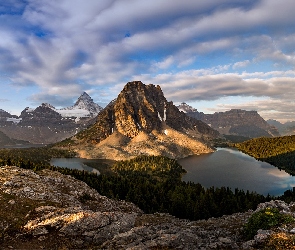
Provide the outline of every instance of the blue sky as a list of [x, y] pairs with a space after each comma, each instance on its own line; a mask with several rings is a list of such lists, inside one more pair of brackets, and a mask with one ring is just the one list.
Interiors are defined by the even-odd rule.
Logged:
[[45, 101], [57, 107], [70, 106], [84, 90], [98, 103], [107, 103], [116, 97], [128, 81], [139, 80], [146, 84], [159, 84], [168, 100], [176, 103], [185, 101], [202, 112], [209, 113], [238, 108], [249, 110], [256, 110], [266, 119], [276, 119], [282, 121], [295, 120], [295, 27], [295, 0], [197, 0], [172, 1], [168, 0], [44, 0], [8, 0], [0, 2], [0, 108], [17, 115], [26, 107], [36, 107]]

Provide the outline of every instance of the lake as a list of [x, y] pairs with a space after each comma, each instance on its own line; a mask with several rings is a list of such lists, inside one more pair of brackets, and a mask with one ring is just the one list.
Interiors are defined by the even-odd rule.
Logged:
[[254, 158], [247, 155], [235, 149], [229, 148], [217, 148], [217, 151], [213, 153], [193, 156], [178, 160], [179, 162], [187, 172], [182, 179], [184, 181], [190, 181], [195, 183], [199, 183], [206, 188], [213, 186], [218, 187], [224, 186], [232, 189], [237, 188], [245, 190], [254, 191], [260, 194], [281, 195], [285, 190], [295, 188], [295, 178], [284, 171], [277, 168], [265, 162], [258, 161]]
[[93, 168], [86, 165], [88, 161], [89, 163], [94, 162], [97, 160], [93, 160], [78, 158], [52, 158], [50, 162], [51, 165], [65, 168], [74, 169], [83, 170], [94, 173], [100, 174], [100, 172], [96, 169]]
[[[265, 162], [258, 161], [255, 159], [235, 149], [229, 148], [217, 148], [216, 152], [208, 154], [197, 155], [178, 160], [178, 161], [187, 172], [182, 179], [184, 181], [189, 181], [202, 184], [206, 189], [212, 186], [217, 187], [230, 187], [233, 191], [236, 187], [244, 190], [255, 191], [260, 194], [280, 195], [288, 189], [295, 187], [295, 177], [291, 176], [284, 171], [277, 168]], [[50, 163], [56, 166], [74, 169], [84, 170], [92, 172], [99, 173], [99, 171], [91, 167], [87, 166], [87, 163], [94, 163], [98, 160], [90, 160], [78, 158], [53, 158]]]

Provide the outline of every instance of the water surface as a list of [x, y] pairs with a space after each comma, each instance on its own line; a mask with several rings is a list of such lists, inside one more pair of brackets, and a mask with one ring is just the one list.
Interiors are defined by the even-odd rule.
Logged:
[[188, 172], [183, 176], [182, 180], [203, 184], [202, 185], [207, 188], [212, 186], [219, 187], [223, 186], [233, 188], [231, 189], [237, 188], [245, 190], [254, 191], [261, 194], [281, 195], [285, 190], [295, 188], [295, 178], [284, 171], [277, 168], [265, 162], [258, 161], [254, 158], [247, 155], [235, 149], [229, 148], [218, 148], [216, 152], [213, 153], [187, 157], [178, 161]]
[[52, 158], [50, 162], [51, 165], [61, 167], [72, 169], [84, 170], [90, 172], [99, 174], [100, 173], [97, 169], [87, 166], [87, 162], [95, 162], [95, 160], [86, 159], [80, 158]]

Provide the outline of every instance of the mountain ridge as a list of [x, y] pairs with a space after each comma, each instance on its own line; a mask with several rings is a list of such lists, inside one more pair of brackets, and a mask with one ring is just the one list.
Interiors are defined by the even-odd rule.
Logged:
[[266, 121], [271, 125], [276, 127], [279, 131], [281, 135], [294, 135], [295, 133], [295, 121], [290, 121], [283, 123], [279, 123], [281, 122], [271, 119], [270, 119]]
[[260, 137], [264, 136], [267, 137], [271, 137], [280, 136], [279, 131], [275, 127], [270, 125], [259, 115], [257, 111], [248, 111], [240, 109], [232, 109], [228, 111], [222, 112], [216, 112], [213, 114], [204, 114], [203, 112], [199, 112], [194, 108], [190, 106], [185, 103], [180, 104], [182, 105], [178, 105], [178, 108], [183, 111], [189, 116], [193, 117], [202, 121], [209, 125], [213, 128], [220, 132], [221, 134], [242, 136], [250, 138]]
[[[152, 84], [146, 85], [139, 81], [127, 82], [117, 98], [113, 101], [97, 116], [96, 123], [86, 130], [82, 131], [72, 138], [74, 142], [73, 146], [82, 157], [107, 157], [107, 154], [111, 154], [115, 159], [124, 159], [135, 156], [138, 154], [153, 154], [157, 155], [162, 154], [173, 158], [182, 157], [193, 154], [212, 152], [212, 150], [208, 144], [209, 140], [219, 136], [219, 133], [211, 128], [206, 124], [193, 118], [187, 116], [179, 111], [173, 103], [167, 101], [160, 87]], [[104, 142], [108, 137], [112, 137], [113, 133], [125, 138], [125, 144], [115, 146]], [[145, 140], [138, 138], [143, 136]], [[87, 146], [87, 150], [81, 149]]]
[[35, 108], [26, 107], [19, 116], [12, 115], [3, 110], [0, 110], [0, 130], [10, 138], [12, 139], [29, 141], [33, 144], [41, 144], [55, 143], [72, 136], [81, 130], [87, 127], [91, 124], [95, 122], [95, 116], [103, 109], [98, 104], [94, 103], [92, 98], [84, 91], [77, 100], [73, 106], [62, 109], [58, 109], [48, 103], [43, 103], [39, 106]]

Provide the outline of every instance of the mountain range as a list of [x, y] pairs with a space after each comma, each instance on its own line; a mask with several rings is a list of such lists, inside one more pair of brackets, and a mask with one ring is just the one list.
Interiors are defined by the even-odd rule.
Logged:
[[266, 121], [271, 125], [276, 127], [279, 131], [281, 135], [295, 135], [295, 121], [290, 121], [283, 124], [278, 121], [271, 119], [270, 119]]
[[[22, 111], [20, 116], [13, 115], [0, 109], [0, 131], [6, 136], [11, 139], [10, 144], [16, 143], [17, 140], [26, 141], [35, 144], [44, 144], [55, 143], [76, 135], [73, 139], [74, 144], [87, 145], [91, 148], [85, 156], [90, 157], [97, 156], [106, 157], [105, 152], [110, 151], [114, 153], [115, 158], [124, 159], [136, 154], [142, 154], [148, 152], [148, 154], [165, 154], [171, 157], [175, 156], [175, 152], [180, 155], [186, 155], [199, 151], [191, 149], [195, 142], [191, 144], [191, 139], [210, 146], [212, 140], [220, 134], [224, 136], [239, 136], [245, 139], [264, 136], [269, 137], [280, 136], [279, 130], [282, 134], [294, 132], [295, 128], [292, 123], [281, 124], [275, 121], [266, 121], [255, 111], [247, 111], [239, 109], [234, 109], [224, 112], [217, 112], [213, 114], [205, 114], [190, 106], [185, 103], [177, 106], [166, 100], [160, 87], [152, 85], [146, 85], [139, 81], [127, 83], [117, 98], [109, 103], [104, 109], [94, 102], [85, 91], [71, 107], [58, 109], [46, 102], [34, 109], [27, 107]], [[92, 145], [100, 145], [99, 148]], [[83, 150], [79, 152], [84, 155]]]
[[180, 103], [182, 104], [178, 105], [179, 110], [187, 114], [188, 116], [193, 117], [202, 121], [209, 125], [212, 128], [216, 130], [221, 134], [226, 135], [237, 136], [241, 136], [246, 138], [265, 137], [273, 137], [281, 135], [278, 130], [275, 126], [269, 124], [255, 111], [249, 111], [238, 109], [234, 109], [224, 112], [217, 112], [213, 114], [204, 114], [203, 112], [199, 112], [194, 108], [190, 106], [185, 103]]
[[146, 85], [139, 81], [135, 81], [127, 83], [116, 99], [99, 113], [94, 124], [71, 138], [70, 145], [81, 157], [88, 158], [99, 158], [126, 159], [142, 154], [149, 155], [164, 155], [173, 158], [180, 158], [188, 155], [212, 152], [210, 145], [210, 140], [219, 136], [219, 133], [203, 122], [194, 118], [190, 117], [179, 111], [173, 103], [166, 100], [160, 87], [151, 84]]
[[75, 134], [89, 125], [94, 122], [93, 120], [102, 109], [98, 104], [94, 103], [91, 97], [85, 92], [78, 98], [78, 99], [74, 105], [70, 107], [61, 109], [57, 109], [51, 105], [43, 102], [41, 105], [34, 109], [27, 107], [21, 112], [20, 116], [12, 115], [4, 110], [0, 110], [0, 131], [7, 135], [9, 137], [14, 139], [27, 141], [33, 144], [45, 144], [58, 142]]

